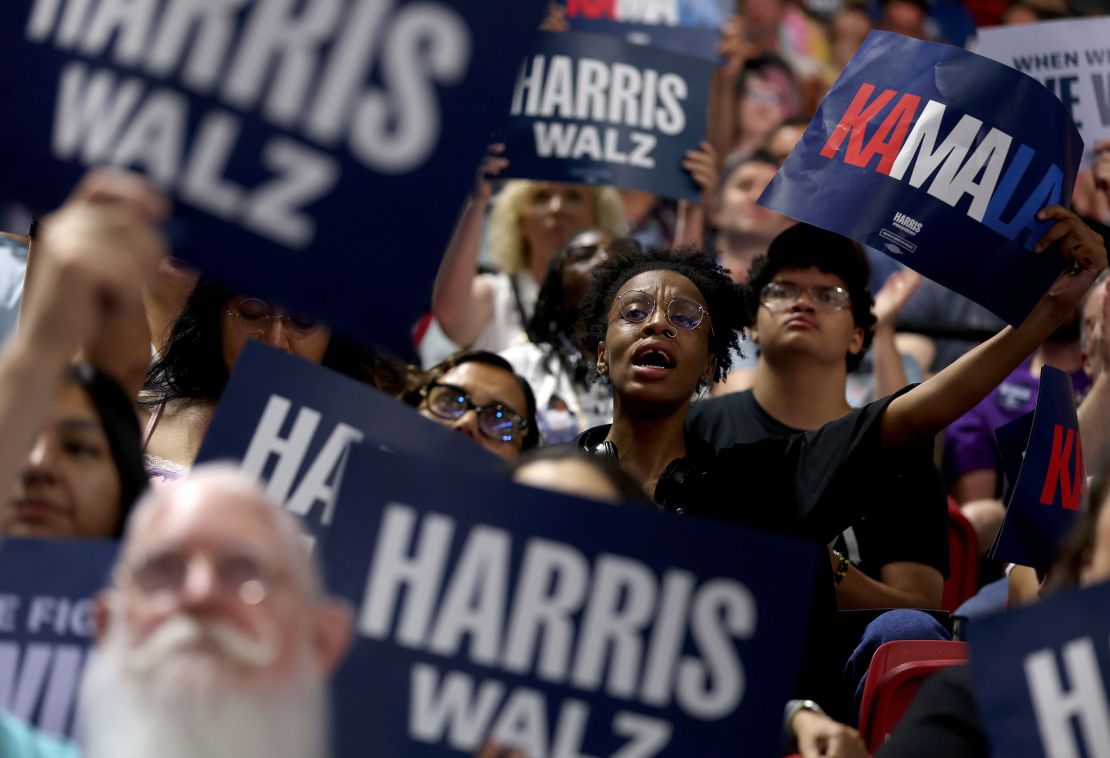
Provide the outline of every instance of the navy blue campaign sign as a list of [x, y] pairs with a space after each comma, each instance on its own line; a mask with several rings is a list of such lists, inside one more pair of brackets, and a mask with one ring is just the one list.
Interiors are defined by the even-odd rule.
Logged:
[[411, 350], [409, 330], [426, 303], [436, 269], [475, 166], [508, 101], [516, 63], [527, 51], [543, 10], [542, 0], [490, 3], [459, 0], [257, 0], [211, 3], [177, 0], [6, 0], [0, 4], [0, 47], [6, 55], [0, 81], [0, 197], [40, 209], [56, 208], [89, 166], [108, 163], [141, 171], [173, 195], [175, 252], [199, 268], [244, 293], [261, 295], [328, 320], [344, 331], [401, 352]]
[[703, 58], [715, 63], [720, 59], [717, 50], [722, 28], [736, 8], [735, 0], [647, 0], [640, 2], [623, 2], [619, 0], [567, 0], [564, 11], [570, 30], [621, 37], [632, 43], [667, 49], [672, 51]]
[[994, 434], [999, 456], [1000, 466], [1004, 477], [1003, 499], [1008, 502], [1017, 482], [1030, 436], [1036, 411], [1031, 411], [995, 429]]
[[696, 148], [705, 137], [709, 83], [712, 69], [710, 63], [667, 51], [630, 44], [616, 38], [589, 34], [541, 32], [532, 53], [524, 60], [517, 79], [509, 118], [497, 138], [506, 144], [505, 156], [510, 160], [504, 176], [628, 187], [668, 197], [697, 200], [700, 190], [681, 166], [685, 151]]
[[801, 543], [684, 517], [584, 501], [518, 486], [508, 481], [449, 472], [437, 464], [360, 447], [352, 450], [334, 523], [322, 550], [329, 586], [356, 606], [356, 645], [336, 677], [333, 695], [340, 756], [471, 756], [487, 736], [524, 748], [528, 756], [767, 756], [780, 754], [782, 708], [794, 684], [817, 550]]
[[106, 585], [118, 545], [113, 541], [6, 539], [0, 546], [0, 707], [45, 732], [60, 736], [72, 736], [76, 725], [76, 699], [81, 675], [93, 636], [93, 595]]
[[1035, 220], [1036, 212], [1053, 203], [1069, 203], [1083, 143], [1063, 104], [1041, 84], [1007, 66], [951, 46], [924, 42], [885, 32], [872, 32], [824, 99], [805, 133], [761, 198], [761, 204], [786, 215], [848, 236], [885, 252], [929, 278], [976, 301], [1013, 325], [1020, 323], [1066, 265], [1054, 250], [1038, 256], [1031, 249], [1051, 224]]
[[1045, 365], [1041, 371], [1038, 399], [1031, 432], [1013, 493], [1008, 503], [1006, 516], [991, 553], [995, 559], [1032, 567], [1042, 572], [1048, 569], [1055, 559], [1061, 543], [1073, 526], [1078, 516], [1081, 496], [1085, 489], [1086, 479], [1072, 381], [1067, 372]]
[[1046, 599], [1034, 605], [976, 621], [969, 630], [970, 662], [974, 688], [994, 756], [1021, 756], [1025, 758], [1104, 758], [1110, 751], [1110, 583], [1102, 583], [1087, 589], [1069, 592]]
[[195, 461], [235, 460], [243, 469], [264, 482], [269, 494], [303, 519], [318, 539], [331, 522], [349, 448], [360, 443], [434, 459], [438, 468], [463, 467], [479, 471], [498, 471], [502, 462], [470, 440], [419, 415], [416, 411], [378, 391], [342, 375], [252, 340], [247, 344], [222, 395]]

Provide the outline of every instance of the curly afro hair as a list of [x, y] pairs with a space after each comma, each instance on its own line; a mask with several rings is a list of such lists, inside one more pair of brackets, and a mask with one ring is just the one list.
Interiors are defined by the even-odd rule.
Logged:
[[605, 339], [608, 326], [608, 314], [612, 303], [622, 285], [641, 273], [657, 270], [673, 271], [689, 279], [698, 289], [706, 301], [711, 327], [708, 344], [709, 353], [715, 358], [714, 381], [721, 381], [727, 374], [732, 365], [731, 353], [739, 348], [741, 330], [750, 325], [751, 299], [750, 290], [733, 283], [724, 269], [718, 266], [712, 251], [693, 248], [675, 250], [653, 249], [643, 252], [626, 252], [616, 255], [594, 272], [593, 281], [580, 310], [579, 330], [585, 346], [591, 353], [596, 353], [598, 344]]
[[861, 248], [846, 237], [800, 222], [777, 236], [769, 247], [767, 255], [758, 257], [752, 263], [749, 281], [753, 294], [750, 318], [754, 323], [759, 305], [758, 295], [780, 270], [787, 268], [802, 269], [813, 267], [824, 273], [835, 275], [844, 281], [850, 297], [854, 324], [863, 331], [863, 346], [857, 354], [845, 353], [848, 372], [857, 369], [871, 343], [876, 320], [872, 312], [874, 301], [869, 288], [870, 266]]

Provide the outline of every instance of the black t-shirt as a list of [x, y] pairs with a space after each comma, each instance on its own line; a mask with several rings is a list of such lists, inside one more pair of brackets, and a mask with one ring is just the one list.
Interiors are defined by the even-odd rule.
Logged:
[[[735, 523], [751, 528], [785, 532], [827, 543], [865, 514], [875, 501], [856, 497], [857, 483], [890, 465], [880, 445], [880, 417], [893, 396], [873, 402], [815, 430], [778, 438], [767, 437], [726, 447], [714, 453], [711, 446], [687, 434], [687, 458], [671, 464], [661, 477], [655, 498], [658, 503], [698, 515]], [[579, 437], [579, 446], [594, 453], [607, 434], [608, 425], [589, 430]]]
[[[934, 567], [947, 577], [949, 571], [947, 506], [942, 481], [932, 461], [931, 446], [923, 445], [909, 450], [864, 452], [860, 456], [859, 441], [852, 439], [852, 433], [834, 426], [831, 436], [816, 432], [823, 450], [816, 451], [817, 457], [829, 457], [824, 468], [833, 469], [846, 454], [848, 467], [828, 483], [824, 498], [830, 511], [842, 514], [855, 509], [863, 514], [837, 537], [835, 547], [850, 558], [859, 570], [879, 581], [882, 566], [895, 562], [914, 562]], [[687, 431], [707, 440], [717, 450], [740, 443], [756, 443], [761, 440], [787, 440], [804, 432], [784, 425], [765, 411], [749, 390], [695, 403], [687, 418]], [[744, 478], [760, 476], [757, 468]], [[839, 444], [853, 449], [837, 451]], [[850, 458], [854, 450], [858, 461]]]

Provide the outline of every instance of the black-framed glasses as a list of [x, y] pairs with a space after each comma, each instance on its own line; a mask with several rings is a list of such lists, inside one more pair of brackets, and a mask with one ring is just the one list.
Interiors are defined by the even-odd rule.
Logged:
[[508, 443], [522, 438], [528, 427], [528, 421], [509, 406], [499, 402], [482, 405], [474, 404], [466, 391], [454, 385], [432, 382], [420, 390], [428, 409], [433, 415], [448, 421], [457, 420], [471, 410], [476, 411], [480, 433], [489, 439], [503, 443]]
[[[695, 330], [709, 314], [702, 305], [690, 299], [677, 297], [663, 303], [664, 311], [668, 322], [677, 328], [687, 331]], [[629, 290], [617, 296], [619, 312], [623, 319], [632, 323], [641, 323], [651, 317], [657, 305], [656, 298], [649, 293], [641, 290]]]
[[303, 339], [315, 332], [323, 325], [322, 321], [302, 314], [292, 313], [277, 315], [274, 308], [261, 299], [253, 297], [242, 297], [233, 301], [230, 307], [225, 309], [225, 313], [234, 319], [237, 327], [242, 331], [254, 334], [264, 334], [272, 322], [284, 321], [287, 332], [295, 339]]
[[849, 292], [843, 287], [821, 285], [810, 287], [802, 287], [791, 282], [770, 282], [763, 287], [760, 293], [760, 299], [762, 303], [772, 309], [786, 309], [799, 299], [803, 293], [807, 294], [810, 300], [816, 307], [826, 310], [842, 310], [851, 306], [851, 298]]

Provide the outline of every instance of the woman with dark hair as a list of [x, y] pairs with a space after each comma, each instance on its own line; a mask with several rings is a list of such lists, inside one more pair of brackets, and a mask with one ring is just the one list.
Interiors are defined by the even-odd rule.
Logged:
[[0, 533], [15, 536], [91, 538], [120, 538], [130, 509], [148, 482], [142, 464], [139, 427], [132, 404], [115, 380], [88, 364], [78, 364], [68, 369], [51, 407], [48, 417], [25, 460], [11, 494], [0, 508]]
[[464, 351], [453, 355], [422, 374], [413, 376], [401, 399], [418, 410], [425, 417], [462, 433], [490, 452], [510, 462], [515, 461], [522, 451], [536, 447], [539, 441], [536, 419], [536, 401], [527, 380], [515, 373], [510, 364], [498, 355], [484, 351]]
[[151, 411], [143, 437], [148, 469], [154, 477], [173, 480], [189, 469], [210, 422], [213, 410], [247, 341], [252, 339], [332, 369], [394, 395], [403, 387], [405, 370], [399, 364], [332, 332], [325, 323], [308, 316], [292, 312], [255, 297], [240, 295], [215, 282], [201, 278], [174, 325], [164, 352], [149, 370], [142, 403]]
[[569, 443], [587, 428], [612, 420], [612, 397], [608, 387], [588, 380], [593, 360], [576, 336], [578, 314], [593, 273], [612, 253], [641, 251], [640, 245], [634, 240], [616, 237], [600, 229], [591, 229], [578, 234], [559, 251], [540, 289], [533, 316], [527, 327], [528, 343], [513, 346], [500, 354], [530, 383], [537, 395], [537, 419], [543, 444]]
[[[927, 440], [985, 396], [1058, 325], [1066, 320], [1107, 259], [1102, 241], [1070, 211], [1055, 205], [1041, 212], [1040, 219], [1058, 221], [1041, 240], [1042, 249], [1059, 240], [1076, 268], [1061, 275], [1018, 329], [1007, 329], [940, 374], [901, 395], [874, 402], [812, 432], [725, 449], [716, 455], [701, 441], [684, 435], [685, 418], [694, 392], [727, 374], [740, 329], [750, 324], [745, 296], [706, 252], [651, 251], [645, 254], [616, 256], [598, 271], [581, 312], [586, 346], [597, 353], [597, 372], [609, 378], [614, 390], [614, 424], [589, 430], [578, 441], [587, 450], [619, 456], [622, 465], [657, 503], [758, 527], [788, 530], [828, 542], [857, 518], [850, 495], [853, 482], [881, 463], [883, 452]], [[742, 471], [747, 473], [742, 492], [735, 485]]]

